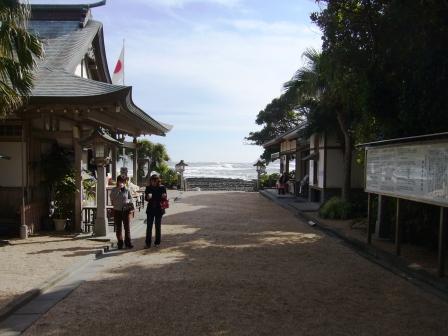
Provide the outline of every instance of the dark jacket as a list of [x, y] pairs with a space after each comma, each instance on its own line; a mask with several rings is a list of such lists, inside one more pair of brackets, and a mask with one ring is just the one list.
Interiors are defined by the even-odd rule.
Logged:
[[152, 194], [152, 198], [148, 201], [147, 211], [146, 209], [147, 214], [158, 215], [163, 215], [165, 212], [165, 210], [161, 208], [160, 204], [162, 199], [162, 194], [166, 194], [167, 192], [166, 187], [162, 185], [158, 187], [148, 186], [147, 186], [145, 190], [145, 199], [147, 199], [147, 195], [150, 193]]
[[288, 175], [284, 173], [284, 175], [283, 173], [279, 180], [280, 184], [284, 184], [288, 182], [289, 178], [289, 176]]

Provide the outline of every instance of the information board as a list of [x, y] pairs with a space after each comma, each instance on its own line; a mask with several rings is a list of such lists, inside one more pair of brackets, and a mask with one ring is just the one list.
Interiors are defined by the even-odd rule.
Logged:
[[401, 145], [386, 147], [375, 147], [367, 148], [366, 167], [366, 192], [388, 195], [443, 206], [448, 206], [448, 143], [432, 143], [428, 144]]

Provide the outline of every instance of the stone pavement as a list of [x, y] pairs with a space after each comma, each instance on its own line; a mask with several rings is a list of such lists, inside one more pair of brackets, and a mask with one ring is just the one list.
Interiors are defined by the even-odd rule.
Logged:
[[[325, 235], [304, 223], [289, 212], [256, 193], [230, 192], [194, 192], [185, 194], [169, 210], [164, 218], [162, 244], [159, 248], [144, 249], [144, 230], [135, 237], [135, 250], [109, 253], [87, 265], [79, 285], [75, 276], [72, 280], [77, 288], [65, 297], [63, 286], [53, 294], [64, 298], [39, 317], [24, 316], [15, 323], [27, 320], [34, 323], [25, 330], [25, 335], [444, 335], [448, 327], [448, 304], [380, 267], [365, 260], [338, 239]], [[40, 307], [51, 300], [49, 296], [41, 298]], [[39, 312], [38, 308], [29, 307], [29, 313]]]
[[74, 267], [90, 256], [107, 247], [104, 242], [95, 242], [84, 239], [78, 239], [72, 234], [53, 233], [46, 235], [33, 236], [25, 240], [15, 239], [9, 240], [7, 245], [0, 246], [0, 318], [9, 312], [16, 302], [16, 301], [28, 299], [41, 289], [50, 286], [55, 279], [67, 269]]
[[[59, 268], [60, 273], [49, 277], [47, 276], [45, 283], [41, 284], [35, 289], [36, 293], [30, 299], [24, 298], [28, 303], [17, 302], [15, 306], [21, 305], [22, 307], [10, 314], [4, 321], [0, 322], [0, 336], [18, 335], [22, 332], [43, 315], [47, 311], [68, 295], [82, 283], [92, 277], [102, 265], [100, 261], [104, 256], [104, 252], [110, 249], [105, 249], [99, 250], [97, 249], [89, 252], [99, 251], [96, 253], [89, 253], [66, 269]], [[131, 236], [141, 236], [147, 227], [143, 223], [146, 216], [145, 211], [137, 212], [131, 227]], [[115, 234], [112, 230], [107, 237], [103, 237], [98, 241], [104, 244], [106, 238], [116, 242]], [[116, 250], [108, 253], [109, 256], [123, 252]], [[74, 250], [77, 248], [82, 252], [82, 247], [76, 246]], [[93, 245], [97, 247], [102, 245]]]

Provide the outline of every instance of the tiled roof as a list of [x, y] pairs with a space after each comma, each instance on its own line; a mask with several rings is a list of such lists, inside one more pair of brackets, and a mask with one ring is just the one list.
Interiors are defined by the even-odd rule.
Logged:
[[32, 92], [32, 98], [47, 97], [82, 97], [101, 96], [122, 91], [125, 92], [129, 91], [128, 87], [120, 86], [82, 78], [62, 70], [53, 69], [45, 66], [41, 66], [37, 74], [36, 80], [36, 84]]
[[280, 143], [285, 140], [290, 140], [301, 137], [303, 132], [303, 131], [307, 125], [307, 123], [305, 122], [301, 122], [300, 124], [293, 128], [283, 133], [275, 138], [270, 140], [263, 144], [263, 147], [266, 148], [276, 145]]
[[102, 29], [102, 23], [89, 19], [84, 27], [80, 26], [79, 21], [57, 21], [31, 20], [28, 29], [38, 36], [43, 42], [45, 54], [44, 58], [38, 62], [35, 82], [30, 97], [30, 102], [47, 101], [75, 101], [81, 97], [84, 102], [97, 101], [105, 101], [110, 102], [113, 94], [115, 100], [119, 100], [128, 111], [144, 122], [143, 129], [154, 134], [163, 135], [170, 130], [170, 126], [157, 122], [134, 104], [131, 97], [131, 87], [118, 85], [87, 79], [74, 75], [76, 68], [84, 57], [88, 53], [93, 41]]
[[44, 42], [45, 56], [40, 65], [50, 68], [64, 70], [73, 74], [77, 66], [81, 61], [102, 25], [101, 23], [90, 19], [85, 28], [80, 28], [78, 21], [30, 21], [29, 29], [39, 37]]

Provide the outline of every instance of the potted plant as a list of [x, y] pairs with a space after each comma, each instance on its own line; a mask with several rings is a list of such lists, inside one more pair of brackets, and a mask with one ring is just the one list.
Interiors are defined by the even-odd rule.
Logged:
[[73, 216], [74, 212], [74, 203], [76, 188], [74, 174], [73, 170], [71, 170], [59, 180], [55, 182], [54, 197], [55, 201], [54, 202], [55, 210], [53, 216], [56, 231], [64, 231], [67, 220], [71, 220]]
[[47, 199], [50, 206], [50, 212], [52, 212], [52, 218], [55, 224], [56, 230], [63, 231], [65, 227], [67, 220], [72, 218], [74, 210], [74, 200], [76, 189], [72, 160], [73, 156], [72, 152], [60, 146], [55, 142], [50, 149], [42, 158], [40, 166], [44, 185], [46, 185], [48, 192]]

